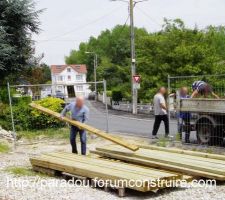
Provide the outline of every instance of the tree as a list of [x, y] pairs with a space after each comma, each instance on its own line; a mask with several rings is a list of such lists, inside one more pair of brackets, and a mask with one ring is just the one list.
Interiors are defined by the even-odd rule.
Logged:
[[33, 53], [33, 43], [31, 39], [31, 33], [39, 33], [39, 27], [40, 23], [38, 17], [39, 13], [41, 13], [41, 10], [35, 12], [35, 5], [32, 0], [1, 0], [0, 3], [0, 65], [1, 81], [2, 83], [7, 76], [12, 76], [17, 77], [16, 74], [23, 71], [23, 69], [27, 67], [27, 62]]
[[[193, 29], [186, 27], [183, 21], [179, 19], [171, 20], [166, 19], [160, 31], [152, 33], [148, 33], [145, 29], [135, 28], [136, 41], [137, 73], [141, 75], [141, 88], [139, 91], [139, 100], [145, 101], [149, 102], [158, 87], [167, 84], [167, 76], [192, 75], [200, 75], [221, 73], [225, 73], [225, 27], [209, 27], [200, 31], [197, 27]], [[93, 81], [93, 57], [85, 55], [85, 51], [95, 51], [99, 56], [99, 65], [97, 69], [97, 74], [98, 80], [106, 79], [108, 90], [122, 91], [123, 96], [130, 100], [131, 92], [130, 53], [130, 44], [129, 27], [119, 25], [110, 30], [103, 31], [97, 38], [91, 37], [87, 43], [81, 43], [79, 50], [73, 50], [67, 58], [66, 56], [66, 62], [69, 64], [79, 63], [80, 62], [88, 65], [88, 79]], [[218, 83], [218, 79], [214, 83]]]

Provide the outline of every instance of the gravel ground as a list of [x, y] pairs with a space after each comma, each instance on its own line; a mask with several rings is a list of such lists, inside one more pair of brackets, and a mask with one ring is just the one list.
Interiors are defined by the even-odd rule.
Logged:
[[[47, 141], [43, 140], [30, 143], [28, 141], [20, 142], [14, 153], [10, 153], [0, 154], [0, 200], [12, 200], [10, 199], [25, 200], [32, 199], [36, 200], [63, 199], [73, 200], [99, 199], [99, 198], [108, 200], [121, 199], [117, 195], [116, 191], [104, 192], [103, 190], [83, 186], [77, 187], [67, 184], [60, 187], [55, 186], [51, 187], [52, 181], [60, 181], [61, 179], [52, 177], [42, 176], [30, 176], [26, 177], [22, 176], [17, 176], [6, 171], [7, 168], [16, 166], [31, 167], [30, 165], [29, 158], [35, 155], [38, 155], [43, 153], [59, 151], [70, 151], [70, 146], [68, 145], [68, 141], [58, 140], [59, 141], [49, 140]], [[128, 190], [124, 199], [140, 199], [169, 200], [179, 200], [204, 199], [210, 200], [212, 199], [225, 200], [225, 184], [221, 183], [214, 188], [187, 188], [189, 189], [179, 188], [165, 189], [161, 190], [156, 193], [152, 192], [144, 193]], [[109, 144], [99, 138], [90, 138], [88, 145], [89, 149], [93, 149], [97, 146]], [[20, 187], [23, 180], [23, 184], [31, 183], [31, 186], [25, 186], [24, 188]], [[42, 187], [38, 187], [37, 183], [41, 182], [46, 184]], [[17, 181], [17, 185], [13, 185], [11, 181]], [[129, 140], [135, 138], [125, 137]], [[146, 143], [146, 141], [141, 141], [142, 143]]]

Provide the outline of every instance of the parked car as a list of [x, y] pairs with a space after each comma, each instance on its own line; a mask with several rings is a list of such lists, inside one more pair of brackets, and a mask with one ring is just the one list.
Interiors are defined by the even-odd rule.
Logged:
[[57, 98], [61, 98], [59, 99], [65, 100], [65, 96], [64, 93], [63, 93], [60, 91], [56, 91], [56, 95], [54, 96]]

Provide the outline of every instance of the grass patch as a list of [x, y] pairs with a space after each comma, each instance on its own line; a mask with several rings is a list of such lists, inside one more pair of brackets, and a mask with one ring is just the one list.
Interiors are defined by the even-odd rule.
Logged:
[[160, 137], [157, 143], [157, 146], [164, 147], [166, 147], [168, 143], [168, 139], [164, 137]]
[[10, 151], [10, 147], [8, 145], [4, 143], [0, 143], [0, 153], [6, 153]]
[[31, 140], [31, 139], [48, 138], [53, 139], [51, 138], [60, 139], [67, 139], [69, 136], [69, 128], [67, 127], [63, 128], [53, 128], [37, 130], [25, 131], [20, 131], [17, 133], [17, 137], [19, 138], [23, 138]]
[[21, 167], [10, 167], [5, 170], [5, 171], [17, 176], [38, 176], [36, 175], [41, 176], [46, 176], [45, 174], [37, 172], [34, 172], [31, 168]]

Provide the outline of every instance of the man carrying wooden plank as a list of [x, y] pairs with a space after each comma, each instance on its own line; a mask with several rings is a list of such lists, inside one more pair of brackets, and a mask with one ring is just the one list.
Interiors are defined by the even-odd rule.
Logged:
[[[82, 123], [86, 123], [88, 119], [89, 114], [89, 110], [87, 106], [84, 105], [84, 98], [82, 97], [77, 97], [75, 101], [66, 106], [61, 113], [61, 117], [63, 117], [65, 116], [67, 112], [71, 112], [71, 119], [78, 121]], [[70, 134], [70, 141], [72, 148], [72, 153], [78, 153], [77, 149], [76, 140], [77, 133], [79, 132], [81, 145], [81, 153], [82, 155], [86, 155], [86, 131], [79, 128], [73, 125], [71, 125]]]

